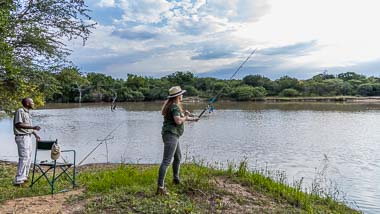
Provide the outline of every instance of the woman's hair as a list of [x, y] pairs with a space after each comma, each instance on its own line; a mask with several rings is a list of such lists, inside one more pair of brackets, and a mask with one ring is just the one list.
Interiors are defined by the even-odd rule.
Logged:
[[[173, 104], [176, 101], [177, 97], [175, 97], [167, 99], [163, 105], [161, 110], [161, 114], [165, 117], [169, 117], [170, 115], [170, 109]], [[183, 112], [182, 104], [178, 103], [177, 104], [179, 108], [181, 113]]]

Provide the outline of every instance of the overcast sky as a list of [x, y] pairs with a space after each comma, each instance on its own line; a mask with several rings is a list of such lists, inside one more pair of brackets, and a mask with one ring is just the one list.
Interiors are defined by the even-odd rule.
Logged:
[[212, 76], [222, 78], [228, 78], [253, 49], [258, 48], [257, 52], [241, 71], [240, 77], [249, 74], [260, 74], [275, 79], [284, 75], [305, 79], [326, 70], [333, 74], [350, 71], [380, 77], [380, 31], [378, 25], [380, 18], [380, 1], [374, 0], [223, 0], [87, 0], [87, 4], [92, 11], [91, 16], [99, 23], [84, 47], [80, 41], [72, 41], [68, 43], [74, 51], [70, 59], [84, 72], [99, 72], [123, 79], [129, 73], [157, 77], [163, 76], [176, 71], [190, 71], [202, 76]]

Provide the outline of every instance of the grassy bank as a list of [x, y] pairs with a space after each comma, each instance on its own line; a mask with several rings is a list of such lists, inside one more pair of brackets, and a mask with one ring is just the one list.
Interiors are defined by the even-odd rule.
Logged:
[[[277, 182], [257, 172], [249, 171], [244, 161], [238, 167], [231, 166], [226, 170], [207, 167], [197, 164], [184, 164], [181, 169], [181, 185], [174, 185], [171, 181], [172, 171], [168, 171], [166, 182], [169, 196], [155, 196], [158, 165], [145, 166], [141, 165], [93, 165], [80, 168], [78, 175], [78, 181], [79, 187], [84, 189], [83, 193], [70, 197], [66, 202], [68, 206], [82, 205], [81, 213], [360, 213], [342, 204], [335, 201], [328, 197], [322, 198], [316, 194], [307, 194], [296, 188]], [[49, 189], [46, 181], [42, 181], [32, 188], [17, 188], [12, 186], [12, 181], [15, 169], [14, 165], [7, 163], [1, 163], [0, 172], [0, 204], [8, 200], [23, 197], [49, 194]], [[58, 190], [70, 186], [61, 181], [58, 185]]]

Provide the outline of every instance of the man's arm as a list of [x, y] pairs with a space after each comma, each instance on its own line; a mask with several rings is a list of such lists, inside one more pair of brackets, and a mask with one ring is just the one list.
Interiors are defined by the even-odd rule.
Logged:
[[29, 129], [31, 129], [39, 131], [41, 128], [38, 126], [31, 126], [25, 123], [19, 123], [15, 124], [16, 128]]

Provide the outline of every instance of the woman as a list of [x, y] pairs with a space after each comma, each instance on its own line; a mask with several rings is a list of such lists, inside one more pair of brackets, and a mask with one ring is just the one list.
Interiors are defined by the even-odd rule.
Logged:
[[178, 85], [169, 89], [169, 95], [162, 108], [161, 112], [164, 118], [162, 130], [162, 136], [164, 144], [164, 150], [163, 159], [159, 169], [158, 182], [157, 194], [163, 195], [167, 194], [164, 186], [164, 182], [167, 169], [171, 162], [174, 156], [173, 167], [173, 184], [180, 184], [179, 174], [181, 155], [179, 140], [184, 131], [184, 121], [197, 121], [200, 119], [191, 115], [189, 111], [184, 111], [181, 104], [183, 95], [187, 90], [182, 90]]

